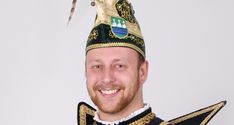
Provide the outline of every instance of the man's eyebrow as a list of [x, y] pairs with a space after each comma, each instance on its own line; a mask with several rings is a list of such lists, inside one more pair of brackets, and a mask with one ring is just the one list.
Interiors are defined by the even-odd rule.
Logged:
[[114, 59], [113, 62], [117, 62], [121, 61], [121, 59]]
[[111, 62], [116, 63], [120, 62], [123, 63], [128, 63], [128, 60], [126, 59], [115, 59]]
[[86, 61], [90, 63], [95, 62], [101, 62], [101, 60], [99, 59], [90, 59], [92, 60], [88, 60]]

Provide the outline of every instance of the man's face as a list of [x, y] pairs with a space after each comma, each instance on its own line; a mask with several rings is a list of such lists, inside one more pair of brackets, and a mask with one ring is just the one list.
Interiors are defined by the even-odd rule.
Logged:
[[86, 60], [86, 82], [88, 91], [90, 96], [92, 100], [101, 112], [112, 114], [117, 113], [121, 111], [129, 105], [134, 105], [140, 101], [142, 97], [141, 92], [142, 84], [145, 80], [145, 77], [142, 78], [141, 74], [141, 64], [139, 64], [139, 56], [136, 51], [129, 48], [119, 47], [111, 47], [109, 48], [100, 48], [91, 50], [87, 53]]

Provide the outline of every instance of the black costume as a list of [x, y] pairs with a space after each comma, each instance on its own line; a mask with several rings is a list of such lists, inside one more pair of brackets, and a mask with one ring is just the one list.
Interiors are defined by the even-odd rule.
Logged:
[[[148, 108], [148, 109], [134, 117], [126, 121], [121, 122], [117, 125], [160, 125], [164, 125], [166, 122], [159, 118], [152, 112], [151, 108]], [[87, 104], [83, 102], [80, 102], [78, 106], [78, 125], [104, 125], [98, 122], [93, 119], [94, 115], [94, 114], [96, 110]], [[165, 125], [167, 125], [166, 123]]]
[[[151, 108], [148, 109], [134, 117], [126, 121], [121, 122], [117, 125], [206, 125], [211, 119], [226, 103], [226, 101], [224, 101], [214, 105], [201, 109], [183, 116], [168, 121], [168, 122], [163, 120], [159, 118], [153, 113], [152, 112]], [[87, 104], [83, 102], [80, 102], [78, 106], [78, 125], [104, 125], [100, 123], [99, 123], [92, 118], [94, 118], [94, 114], [96, 110]]]

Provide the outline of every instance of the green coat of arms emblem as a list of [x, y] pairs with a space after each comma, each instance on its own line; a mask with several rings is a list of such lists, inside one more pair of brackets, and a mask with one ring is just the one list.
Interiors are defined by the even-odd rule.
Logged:
[[116, 17], [111, 16], [111, 29], [114, 35], [119, 38], [123, 38], [128, 35], [128, 30], [126, 25], [126, 21], [122, 18]]

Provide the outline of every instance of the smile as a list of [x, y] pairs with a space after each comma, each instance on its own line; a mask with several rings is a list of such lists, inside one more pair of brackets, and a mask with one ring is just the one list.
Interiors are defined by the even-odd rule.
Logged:
[[114, 90], [100, 90], [101, 93], [108, 95], [116, 94], [118, 90], [116, 89]]

